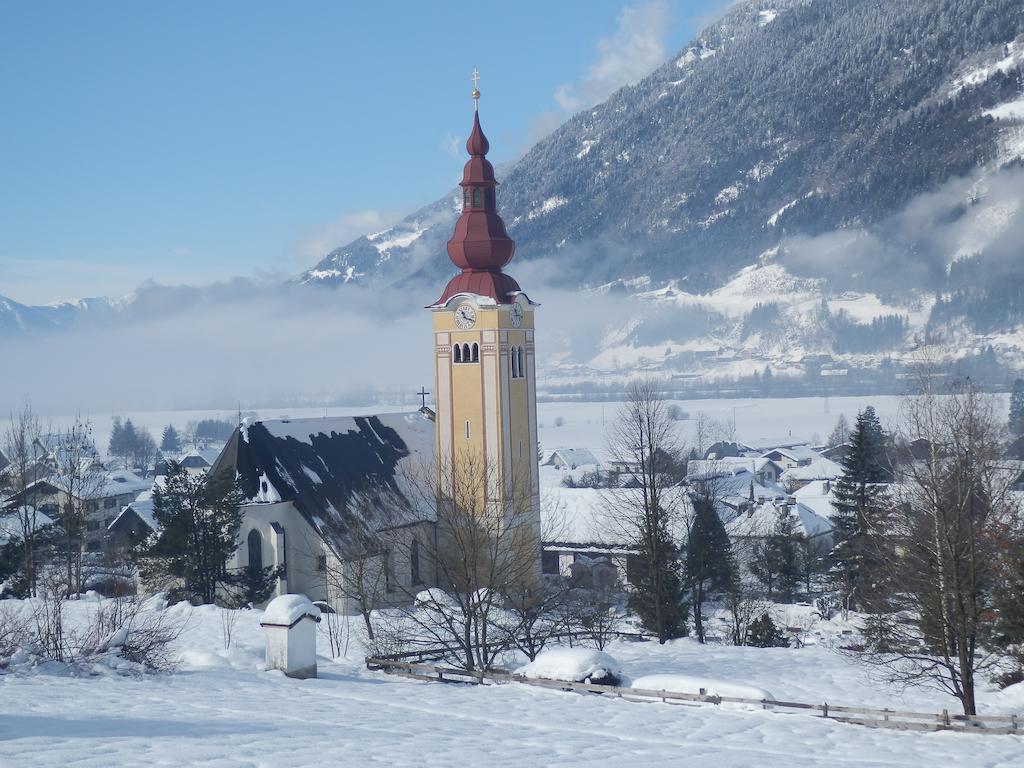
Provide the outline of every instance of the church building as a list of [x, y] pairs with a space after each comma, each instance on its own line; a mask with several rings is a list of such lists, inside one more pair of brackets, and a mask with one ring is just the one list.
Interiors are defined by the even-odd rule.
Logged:
[[[350, 578], [354, 570], [380, 578], [379, 605], [400, 600], [431, 586], [447, 587], [427, 558], [420, 555], [437, 542], [437, 503], [410, 486], [410, 478], [426, 469], [442, 484], [467, 463], [488, 469], [478, 474], [482, 504], [524, 509], [539, 541], [540, 518], [535, 369], [534, 304], [503, 268], [511, 261], [515, 248], [497, 211], [497, 185], [478, 111], [479, 93], [474, 87], [474, 115], [462, 183], [462, 211], [446, 250], [458, 271], [429, 309], [432, 322], [435, 410], [347, 417], [265, 420], [242, 425], [233, 435], [210, 471], [235, 474], [247, 495], [239, 545], [230, 568], [277, 566], [280, 575], [274, 594], [297, 593], [328, 602], [339, 611], [352, 612], [351, 596], [332, 588], [340, 572]], [[540, 573], [540, 547], [536, 552], [536, 572]]]

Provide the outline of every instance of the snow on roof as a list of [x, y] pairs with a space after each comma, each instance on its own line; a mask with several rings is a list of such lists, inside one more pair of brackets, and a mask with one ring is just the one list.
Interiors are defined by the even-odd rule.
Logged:
[[350, 417], [330, 417], [257, 421], [236, 430], [210, 472], [233, 469], [251, 503], [292, 502], [309, 524], [340, 553], [356, 543], [354, 533], [365, 529], [368, 515], [378, 515], [377, 523], [383, 526], [396, 524], [395, 512], [403, 516], [402, 523], [433, 519], [434, 509], [413, 509], [420, 496], [406, 488], [400, 466], [434, 465], [434, 421], [421, 411]]
[[840, 477], [843, 473], [843, 469], [838, 463], [823, 457], [819, 457], [804, 465], [800, 465], [785, 470], [780, 478], [783, 482], [793, 480], [799, 481], [822, 480], [831, 480]]
[[274, 598], [267, 606], [260, 622], [261, 626], [277, 626], [290, 627], [302, 619], [308, 617], [318, 622], [321, 615], [320, 610], [304, 594], [285, 594]]
[[687, 478], [692, 479], [707, 479], [745, 473], [760, 473], [769, 465], [777, 465], [770, 459], [762, 457], [726, 457], [718, 459], [690, 460], [687, 464]]
[[590, 449], [582, 448], [557, 448], [551, 452], [544, 462], [545, 465], [554, 463], [556, 458], [560, 458], [562, 462], [572, 468], [588, 465], [599, 465], [600, 462]]
[[154, 515], [154, 506], [152, 489], [140, 493], [136, 500], [129, 504], [123, 507], [121, 511], [118, 515], [108, 526], [108, 530], [114, 529], [119, 523], [125, 515], [133, 513], [153, 531], [157, 530], [157, 524]]
[[788, 505], [774, 501], [752, 506], [747, 512], [740, 514], [725, 524], [726, 530], [730, 537], [762, 537], [770, 535], [775, 529], [780, 514], [787, 512], [796, 518], [796, 532], [810, 538], [831, 532], [833, 527], [829, 519], [820, 515], [807, 505], [802, 503]]
[[830, 520], [834, 514], [834, 484], [827, 480], [814, 480], [791, 494], [799, 503], [809, 508], [820, 517]]
[[118, 496], [126, 494], [137, 494], [152, 487], [152, 481], [144, 479], [133, 472], [126, 470], [118, 470], [107, 473], [100, 493], [102, 497]]
[[16, 512], [12, 512], [0, 515], [0, 544], [5, 544], [13, 537], [24, 538], [27, 530], [36, 531], [55, 522], [43, 512], [37, 510], [33, 507], [27, 506]]
[[777, 452], [784, 457], [796, 462], [814, 460], [820, 458], [819, 454], [806, 444], [801, 445], [783, 446], [767, 449], [762, 452], [762, 456], [766, 456], [771, 453]]

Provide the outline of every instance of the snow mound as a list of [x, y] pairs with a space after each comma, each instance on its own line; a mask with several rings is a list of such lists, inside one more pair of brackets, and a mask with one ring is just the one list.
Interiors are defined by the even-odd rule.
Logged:
[[306, 616], [319, 621], [321, 612], [305, 595], [297, 594], [280, 595], [269, 603], [262, 618], [261, 625], [271, 625], [290, 626], [297, 621]]
[[534, 661], [517, 670], [518, 674], [531, 678], [538, 678], [611, 685], [617, 684], [621, 677], [621, 669], [619, 663], [609, 655], [603, 652], [588, 648], [572, 648], [558, 647], [542, 651]]
[[641, 677], [630, 681], [630, 687], [637, 689], [690, 694], [699, 694], [703, 691], [704, 695], [754, 699], [759, 700], [775, 700], [774, 696], [766, 690], [752, 686], [711, 679], [679, 674], [655, 674]]

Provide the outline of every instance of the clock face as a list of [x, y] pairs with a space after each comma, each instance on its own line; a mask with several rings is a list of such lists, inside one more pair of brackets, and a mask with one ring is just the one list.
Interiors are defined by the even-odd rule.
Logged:
[[468, 329], [474, 327], [476, 320], [476, 311], [470, 304], [462, 304], [455, 310], [455, 322], [458, 327], [462, 329]]
[[510, 309], [510, 315], [511, 323], [514, 328], [519, 328], [522, 323], [524, 315], [523, 307], [518, 303], [513, 303]]

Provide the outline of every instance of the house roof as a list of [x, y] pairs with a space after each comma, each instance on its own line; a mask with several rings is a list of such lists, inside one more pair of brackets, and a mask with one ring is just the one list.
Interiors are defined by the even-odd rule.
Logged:
[[843, 474], [843, 468], [839, 464], [824, 457], [812, 459], [808, 464], [796, 466], [786, 470], [781, 476], [781, 481], [803, 481], [836, 479]]
[[552, 464], [557, 456], [572, 468], [588, 465], [599, 465], [600, 463], [596, 456], [588, 449], [584, 448], [557, 448], [551, 452], [550, 456], [545, 460], [544, 464]]
[[100, 493], [100, 497], [110, 497], [128, 494], [138, 494], [152, 487], [152, 480], [144, 479], [133, 472], [125, 470], [118, 470], [107, 473]]
[[[395, 513], [405, 514], [407, 522], [433, 518], [434, 510], [416, 509], [416, 497], [410, 493], [399, 467], [421, 463], [433, 465], [434, 445], [434, 421], [420, 411], [351, 417], [336, 417], [262, 421], [245, 424], [236, 430], [210, 471], [212, 475], [233, 469], [251, 505], [291, 501], [313, 529], [340, 554], [357, 543], [353, 537], [368, 525], [385, 527], [395, 522]], [[368, 521], [365, 516], [379, 513], [378, 520]]]
[[803, 445], [781, 446], [764, 450], [762, 453], [763, 457], [776, 452], [782, 456], [794, 461], [808, 461], [820, 458], [820, 454], [815, 451], [808, 445]]
[[690, 460], [687, 464], [687, 479], [707, 479], [735, 475], [743, 473], [760, 473], [771, 464], [779, 470], [783, 469], [770, 459], [762, 457], [725, 457], [718, 459]]
[[779, 515], [787, 512], [796, 519], [796, 532], [810, 538], [831, 532], [833, 527], [829, 518], [823, 517], [810, 507], [801, 503], [787, 505], [775, 502], [768, 502], [752, 507], [747, 513], [739, 514], [725, 525], [727, 533], [732, 537], [761, 537], [769, 535], [774, 531]]
[[24, 538], [26, 531], [30, 529], [37, 531], [55, 522], [50, 517], [30, 506], [18, 512], [9, 512], [0, 514], [0, 544], [5, 544], [13, 537]]

